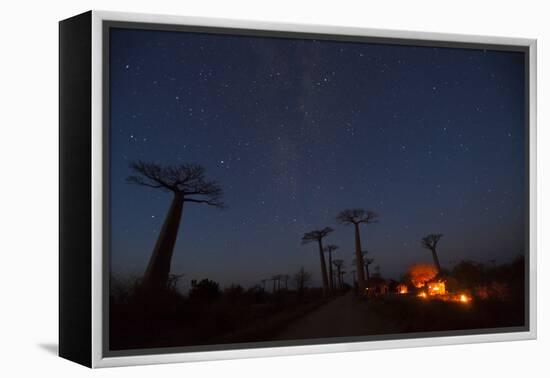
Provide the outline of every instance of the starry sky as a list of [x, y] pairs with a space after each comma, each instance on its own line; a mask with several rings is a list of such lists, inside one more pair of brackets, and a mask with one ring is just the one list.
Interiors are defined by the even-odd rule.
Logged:
[[462, 259], [503, 262], [524, 253], [525, 163], [524, 55], [519, 52], [381, 44], [112, 28], [110, 33], [111, 271], [119, 275], [143, 274], [172, 197], [169, 193], [126, 183], [131, 160], [143, 160], [166, 164], [197, 163], [206, 167], [206, 176], [221, 183], [227, 208], [223, 210], [198, 204], [186, 203], [172, 262], [172, 273], [183, 274], [182, 285], [207, 277], [226, 286], [235, 282], [247, 287], [275, 274], [293, 274], [303, 265], [312, 275], [312, 285], [321, 283], [317, 246], [300, 244], [302, 233], [331, 225], [335, 230], [325, 241], [340, 246], [334, 257], [344, 260], [345, 271], [350, 271], [354, 248], [353, 228], [336, 224], [335, 217], [340, 210], [359, 207], [380, 213], [379, 223], [361, 227], [362, 246], [370, 251], [383, 276], [397, 278], [414, 262], [431, 262], [431, 253], [420, 246], [420, 238], [430, 233], [443, 233], [438, 252], [443, 267], [449, 268]]

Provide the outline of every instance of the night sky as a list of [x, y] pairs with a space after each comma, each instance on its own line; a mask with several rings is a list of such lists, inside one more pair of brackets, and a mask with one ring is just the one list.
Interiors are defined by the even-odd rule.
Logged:
[[110, 42], [111, 244], [111, 267], [114, 274], [143, 274], [173, 195], [168, 193], [127, 183], [130, 160], [152, 161], [165, 164], [196, 163], [205, 166], [207, 179], [218, 180], [224, 191], [225, 210], [189, 203], [185, 207], [172, 262], [172, 273], [182, 274], [185, 288], [191, 279], [211, 278], [225, 286], [236, 282], [248, 287], [275, 274], [294, 274], [302, 265], [313, 275], [313, 285], [320, 285], [320, 272], [317, 246], [300, 244], [302, 233], [330, 225], [336, 230], [325, 241], [340, 246], [334, 257], [345, 260], [345, 270], [350, 271], [354, 248], [353, 228], [336, 224], [335, 217], [340, 210], [359, 207], [380, 213], [379, 223], [362, 227], [362, 245], [370, 251], [383, 276], [397, 278], [414, 262], [431, 262], [431, 253], [420, 246], [420, 238], [430, 233], [443, 233], [438, 252], [443, 267], [449, 268], [462, 259], [502, 263], [524, 252], [525, 167], [524, 104], [524, 58], [522, 53], [458, 49], [122, 29], [112, 29]]

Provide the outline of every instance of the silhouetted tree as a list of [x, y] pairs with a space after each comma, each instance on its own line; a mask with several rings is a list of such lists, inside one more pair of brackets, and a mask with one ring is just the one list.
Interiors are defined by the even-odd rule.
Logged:
[[330, 227], [326, 227], [320, 230], [314, 230], [310, 232], [305, 233], [302, 238], [302, 244], [306, 244], [314, 242], [317, 242], [319, 248], [319, 252], [322, 277], [323, 285], [323, 292], [325, 295], [328, 294], [329, 289], [328, 282], [328, 278], [325, 260], [324, 258], [323, 245], [322, 240], [329, 234], [334, 230]]
[[289, 275], [285, 274], [283, 275], [281, 275], [281, 279], [284, 283], [284, 286], [285, 290], [288, 290], [288, 281], [290, 277]]
[[281, 275], [280, 275], [276, 274], [278, 275], [273, 275], [271, 279], [273, 282], [273, 293], [275, 293], [278, 289], [279, 291], [280, 285], [280, 281]]
[[203, 204], [223, 209], [224, 205], [222, 201], [223, 192], [219, 184], [214, 181], [207, 181], [204, 176], [205, 169], [201, 166], [194, 164], [184, 164], [176, 166], [162, 166], [157, 163], [131, 162], [130, 167], [136, 174], [128, 177], [127, 182], [165, 191], [173, 194], [172, 202], [156, 242], [155, 246], [144, 275], [143, 284], [147, 289], [164, 289], [167, 285], [174, 246], [176, 241], [183, 208], [185, 202]]
[[198, 282], [194, 281], [192, 283], [192, 287], [189, 293], [189, 297], [192, 299], [203, 300], [212, 300], [217, 298], [220, 296], [221, 292], [219, 288], [219, 284], [216, 282], [208, 279], [204, 279]]
[[464, 287], [471, 289], [476, 285], [481, 283], [485, 281], [490, 274], [489, 273], [486, 268], [483, 264], [467, 260], [459, 262], [456, 266], [454, 266], [451, 272], [452, 276]]
[[337, 220], [344, 225], [353, 225], [355, 232], [355, 246], [356, 262], [357, 280], [359, 292], [365, 294], [366, 284], [364, 273], [364, 263], [362, 253], [359, 226], [361, 224], [369, 224], [377, 222], [378, 214], [372, 211], [366, 211], [362, 209], [348, 209], [338, 213]]
[[364, 261], [366, 276], [367, 280], [367, 284], [370, 280], [370, 273], [369, 266], [374, 262], [374, 258], [366, 258]]
[[337, 269], [338, 285], [339, 288], [342, 288], [342, 269], [344, 261], [340, 259], [336, 259], [332, 262], [336, 269]]
[[171, 291], [177, 291], [177, 286], [179, 281], [184, 275], [185, 274], [180, 274], [178, 275], [174, 274], [170, 274], [167, 283], [167, 289]]
[[[365, 249], [362, 253], [363, 260], [364, 264], [364, 269], [366, 280], [367, 287], [369, 285], [370, 277], [370, 271], [369, 266], [374, 262], [374, 258], [369, 258], [369, 252]], [[356, 263], [357, 259], [353, 259], [352, 263], [353, 265], [357, 265]]]
[[303, 295], [303, 292], [307, 286], [310, 280], [311, 276], [307, 271], [305, 271], [304, 267], [301, 267], [299, 271], [294, 275], [293, 281], [294, 285], [299, 293]]
[[439, 241], [443, 235], [441, 234], [430, 234], [421, 239], [421, 243], [423, 247], [431, 251], [434, 263], [437, 269], [439, 275], [441, 272], [441, 268], [438, 257], [436, 249]]
[[332, 252], [336, 251], [339, 247], [335, 245], [331, 244], [324, 247], [324, 251], [328, 253], [329, 259], [328, 263], [329, 265], [329, 286], [331, 290], [334, 289], [333, 275], [332, 260]]
[[341, 275], [340, 279], [341, 289], [344, 289], [346, 285], [344, 281], [344, 277], [347, 272], [345, 270], [341, 270], [340, 273], [340, 277]]

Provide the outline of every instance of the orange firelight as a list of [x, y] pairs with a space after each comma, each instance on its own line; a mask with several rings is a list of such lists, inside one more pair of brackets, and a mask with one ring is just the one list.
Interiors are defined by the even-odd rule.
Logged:
[[428, 285], [428, 294], [432, 296], [435, 295], [445, 295], [446, 292], [445, 283], [444, 281], [441, 281], [437, 282], [429, 282]]
[[400, 284], [399, 286], [398, 284], [397, 290], [398, 288], [398, 293], [401, 294], [407, 294], [408, 292], [408, 287], [406, 285], [402, 284]]
[[430, 281], [436, 277], [438, 272], [435, 266], [428, 264], [415, 264], [409, 268], [409, 273], [412, 284], [417, 288], [424, 287], [426, 283]]
[[466, 294], [460, 294], [459, 299], [460, 302], [463, 303], [467, 303], [471, 300], [470, 299]]
[[427, 296], [426, 292], [423, 291], [419, 293], [418, 296], [422, 298], [427, 298]]

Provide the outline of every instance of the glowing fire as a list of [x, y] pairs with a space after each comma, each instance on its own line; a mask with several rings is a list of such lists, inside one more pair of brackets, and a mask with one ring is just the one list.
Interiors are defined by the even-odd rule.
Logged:
[[425, 286], [426, 282], [428, 282], [435, 278], [438, 272], [435, 266], [428, 264], [417, 264], [409, 267], [409, 272], [411, 279], [411, 281], [415, 287], [420, 288]]
[[422, 298], [427, 298], [427, 296], [426, 292], [423, 291], [419, 293], [418, 296]]
[[397, 290], [399, 294], [406, 294], [408, 293], [408, 289], [407, 285], [403, 284], [401, 284], [397, 286]]
[[458, 300], [462, 303], [468, 303], [471, 299], [468, 295], [464, 294], [460, 294], [458, 298]]
[[445, 283], [444, 281], [440, 281], [438, 282], [429, 282], [428, 285], [428, 294], [432, 296], [433, 295], [445, 295], [446, 291], [445, 287]]

